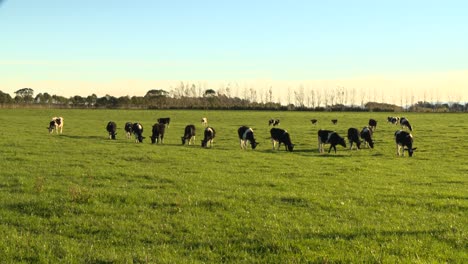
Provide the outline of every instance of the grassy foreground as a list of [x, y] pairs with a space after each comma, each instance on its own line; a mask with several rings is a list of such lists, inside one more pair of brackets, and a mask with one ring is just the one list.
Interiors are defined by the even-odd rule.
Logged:
[[[385, 123], [388, 113], [325, 113], [303, 112], [64, 110], [36, 110], [0, 109], [0, 118], [0, 258], [2, 263], [201, 263], [205, 262], [284, 263], [317, 263], [356, 262], [391, 263], [399, 262], [436, 263], [468, 263], [468, 239], [468, 114], [406, 114], [413, 126], [416, 151], [413, 157], [397, 157], [393, 134], [399, 127]], [[343, 137], [349, 127], [363, 128], [371, 117], [379, 121], [375, 137], [376, 149], [351, 150], [338, 147], [338, 154], [318, 154], [316, 134], [318, 128], [336, 129]], [[280, 127], [287, 129], [296, 145], [294, 153], [271, 150], [267, 121], [270, 117], [281, 118]], [[240, 150], [236, 129], [241, 125], [252, 126], [260, 143], [256, 150]], [[150, 145], [151, 126], [157, 118], [168, 116], [172, 119], [163, 145]], [[144, 125], [146, 139], [142, 145], [124, 138], [123, 125], [127, 121], [139, 121]], [[200, 120], [204, 115], [217, 132], [214, 148], [205, 150], [200, 147], [202, 131]], [[182, 129], [191, 122], [198, 128], [196, 146], [181, 146]], [[63, 135], [49, 135], [46, 128], [51, 116], [63, 116], [65, 125]], [[117, 141], [107, 140], [106, 123], [112, 119], [118, 126]], [[317, 127], [310, 124], [311, 117], [319, 120]], [[339, 119], [337, 126], [330, 125], [333, 118]]]

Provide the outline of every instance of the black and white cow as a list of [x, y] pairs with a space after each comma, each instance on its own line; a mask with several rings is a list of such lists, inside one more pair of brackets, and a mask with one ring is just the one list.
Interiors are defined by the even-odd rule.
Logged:
[[278, 146], [277, 149], [279, 149], [281, 144], [285, 145], [286, 150], [292, 152], [294, 148], [294, 144], [292, 144], [290, 137], [290, 135], [286, 130], [278, 128], [272, 128], [270, 131], [272, 144], [273, 146], [273, 151], [275, 148], [275, 146], [278, 142]]
[[152, 126], [152, 136], [150, 137], [151, 139], [152, 144], [159, 143], [163, 143], [164, 136], [165, 132], [166, 125], [162, 123], [157, 123]]
[[168, 117], [166, 118], [158, 118], [157, 121], [159, 124], [165, 124], [168, 128], [170, 123], [170, 118]]
[[59, 130], [61, 135], [63, 131], [63, 127], [64, 123], [63, 117], [53, 117], [49, 123], [49, 125], [48, 129], [49, 133], [53, 133], [54, 131], [58, 134], [59, 132]]
[[131, 122], [126, 122], [124, 128], [124, 129], [126, 133], [126, 137], [127, 139], [131, 138], [131, 137], [133, 133], [133, 123]]
[[142, 143], [144, 138], [143, 135], [143, 125], [142, 127], [141, 123], [135, 123], [132, 125], [132, 129], [135, 137], [135, 141], [138, 143]]
[[336, 125], [338, 121], [337, 119], [332, 119], [331, 121], [333, 125]]
[[401, 130], [399, 130], [395, 132], [395, 137], [397, 152], [398, 157], [400, 154], [400, 150], [402, 147], [401, 155], [404, 156], [404, 151], [407, 150], [410, 157], [412, 157], [413, 153], [416, 149], [417, 148], [413, 148], [413, 136], [409, 133], [405, 131]]
[[240, 141], [240, 145], [241, 149], [246, 149], [247, 147], [247, 142], [250, 142], [252, 149], [255, 149], [258, 144], [255, 140], [254, 135], [253, 129], [249, 127], [245, 126], [241, 126], [238, 130], [238, 134]]
[[312, 119], [310, 120], [313, 125], [316, 125], [318, 120], [316, 119]]
[[204, 131], [204, 138], [201, 142], [201, 146], [205, 148], [208, 147], [208, 142], [210, 146], [212, 148], [213, 140], [215, 137], [216, 132], [215, 132], [214, 128], [210, 127], [206, 127]]
[[400, 122], [400, 124], [402, 127], [403, 128], [407, 127], [410, 131], [412, 131], [412, 127], [409, 122], [407, 118], [403, 117], [401, 117]]
[[195, 131], [195, 126], [191, 124], [186, 126], [184, 132], [184, 136], [182, 137], [181, 138], [183, 146], [188, 140], [188, 145], [193, 144], [195, 140], [195, 135], [196, 129]]
[[370, 148], [374, 148], [374, 143], [372, 139], [373, 131], [371, 128], [366, 126], [366, 127], [363, 128], [360, 133], [360, 136], [363, 140], [366, 146], [369, 146]]
[[268, 123], [269, 123], [269, 126], [274, 125], [272, 126], [276, 126], [280, 124], [280, 120], [278, 119], [270, 119]]
[[324, 145], [326, 144], [330, 144], [330, 148], [328, 152], [329, 153], [330, 153], [332, 148], [334, 149], [336, 154], [336, 145], [340, 145], [346, 148], [346, 143], [344, 139], [345, 138], [340, 137], [337, 132], [328, 130], [319, 130], [318, 133], [318, 141], [319, 153], [323, 153], [324, 151]]
[[348, 133], [347, 135], [350, 146], [350, 149], [352, 149], [353, 143], [355, 143], [358, 150], [359, 148], [360, 150], [361, 141], [359, 138], [359, 133], [358, 129], [354, 128], [350, 128], [348, 129]]
[[111, 121], [107, 123], [106, 129], [109, 135], [109, 139], [111, 139], [115, 140], [116, 138], [117, 130], [117, 126], [115, 122]]
[[389, 123], [393, 123], [391, 124], [397, 125], [399, 122], [400, 118], [398, 117], [389, 117], [391, 116], [387, 117], [388, 124]]
[[203, 117], [201, 120], [202, 125], [206, 127], [208, 125], [208, 121], [206, 117]]
[[377, 121], [374, 119], [369, 119], [369, 120], [368, 124], [370, 129], [373, 131], [375, 131], [377, 126]]

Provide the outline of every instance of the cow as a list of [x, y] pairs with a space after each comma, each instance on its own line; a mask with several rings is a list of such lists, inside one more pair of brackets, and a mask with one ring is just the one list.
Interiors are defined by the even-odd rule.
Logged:
[[144, 138], [143, 135], [143, 125], [142, 127], [141, 123], [134, 123], [132, 126], [132, 130], [134, 134], [135, 138], [135, 142], [140, 143], [142, 143]]
[[318, 141], [319, 153], [323, 153], [324, 151], [324, 144], [330, 144], [330, 148], [328, 152], [329, 153], [330, 153], [332, 148], [334, 149], [336, 154], [336, 145], [340, 145], [346, 148], [346, 143], [344, 139], [345, 138], [340, 137], [337, 132], [328, 130], [319, 130], [318, 133]]
[[369, 146], [370, 148], [374, 148], [374, 143], [372, 139], [373, 130], [371, 129], [372, 128], [367, 126], [363, 128], [360, 133], [360, 136], [364, 142], [366, 146]]
[[274, 125], [272, 126], [276, 126], [280, 124], [280, 120], [278, 119], [270, 119], [269, 122], [269, 126]]
[[389, 117], [391, 116], [387, 117], [388, 124], [389, 123], [393, 123], [391, 124], [397, 125], [399, 122], [400, 118], [398, 117]]
[[158, 118], [157, 121], [159, 124], [165, 124], [168, 128], [170, 123], [170, 118], [168, 117], [166, 118]]
[[292, 144], [290, 137], [290, 135], [286, 130], [278, 128], [272, 128], [270, 131], [271, 139], [274, 151], [276, 143], [278, 143], [278, 145], [277, 149], [279, 149], [282, 142], [285, 146], [286, 150], [292, 152], [294, 148], [294, 144]]
[[152, 144], [159, 143], [163, 143], [164, 136], [165, 132], [166, 125], [162, 123], [157, 123], [152, 126], [152, 136], [150, 137], [151, 139]]
[[374, 131], [376, 130], [377, 122], [375, 119], [369, 119], [369, 120], [368, 124], [370, 129], [373, 131]]
[[331, 121], [333, 125], [336, 125], [338, 121], [337, 119], [332, 119]]
[[316, 125], [318, 120], [316, 119], [312, 119], [310, 120], [313, 125]]
[[409, 122], [407, 118], [403, 117], [401, 117], [400, 122], [400, 124], [402, 127], [403, 128], [407, 127], [410, 131], [412, 131], [412, 127]]
[[51, 135], [55, 129], [55, 131], [58, 135], [59, 133], [62, 134], [63, 130], [64, 121], [63, 117], [53, 117], [49, 123], [49, 127], [47, 127], [48, 130]]
[[211, 149], [213, 142], [214, 137], [215, 139], [215, 133], [216, 135], [215, 129], [211, 127], [206, 127], [204, 131], [204, 138], [201, 142], [201, 146], [205, 148], [207, 148], [209, 143]]
[[352, 149], [353, 143], [355, 143], [358, 150], [359, 148], [360, 150], [361, 141], [359, 138], [359, 133], [358, 129], [354, 128], [350, 128], [348, 129], [348, 133], [347, 135], [350, 146], [350, 150]]
[[413, 148], [413, 136], [409, 133], [405, 131], [401, 130], [397, 130], [394, 135], [395, 135], [396, 146], [397, 150], [397, 156], [400, 156], [400, 148], [402, 148], [401, 156], [404, 156], [404, 151], [407, 150], [410, 158], [411, 156], [412, 158], [413, 153], [416, 149], [417, 148]]
[[116, 133], [117, 135], [116, 129], [117, 131], [117, 126], [115, 122], [112, 121], [108, 122], [108, 123], [106, 127], [107, 132], [108, 130], [109, 135], [109, 139], [111, 139], [115, 140], [116, 138]]
[[204, 116], [201, 120], [202, 125], [206, 127], [208, 124], [207, 118], [205, 117]]
[[126, 122], [124, 128], [124, 129], [126, 133], [126, 137], [127, 139], [131, 138], [131, 137], [133, 133], [133, 123], [131, 122]]
[[185, 144], [188, 140], [188, 144], [189, 146], [191, 142], [193, 144], [195, 140], [195, 126], [193, 125], [187, 125], [185, 128], [184, 132], [184, 136], [181, 137], [182, 143], [182, 145], [186, 145]]
[[241, 126], [238, 130], [238, 134], [240, 141], [240, 145], [241, 149], [247, 149], [247, 141], [250, 142], [252, 149], [255, 149], [258, 144], [255, 140], [254, 135], [253, 129], [249, 127], [245, 126]]

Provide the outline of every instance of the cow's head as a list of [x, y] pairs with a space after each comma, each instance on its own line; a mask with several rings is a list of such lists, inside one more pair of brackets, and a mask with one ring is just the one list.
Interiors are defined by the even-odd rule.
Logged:
[[182, 144], [183, 146], [186, 142], [186, 138], [185, 137], [181, 137]]
[[49, 133], [52, 133], [56, 126], [56, 123], [53, 119], [51, 122], [50, 120], [49, 127], [46, 128], [48, 129]]
[[110, 132], [111, 136], [110, 134], [111, 138], [111, 139], [115, 140], [116, 138], [117, 133], [112, 132], [111, 134]]
[[249, 142], [251, 143], [252, 150], [253, 149], [257, 148], [255, 147], [260, 143], [258, 143], [254, 141]]
[[201, 140], [201, 147], [207, 147], [207, 140]]
[[156, 143], [158, 138], [155, 136], [153, 135], [150, 137], [151, 139], [152, 144], [155, 144]]
[[295, 145], [293, 144], [288, 144], [290, 145], [286, 145], [286, 149], [291, 152], [293, 151]]
[[[344, 138], [340, 137], [338, 137], [338, 142], [336, 143], [344, 147], [345, 149], [346, 147], [346, 143]], [[360, 143], [357, 145], [360, 146]]]
[[374, 148], [374, 141], [372, 140], [371, 139], [368, 143], [370, 147], [370, 148]]

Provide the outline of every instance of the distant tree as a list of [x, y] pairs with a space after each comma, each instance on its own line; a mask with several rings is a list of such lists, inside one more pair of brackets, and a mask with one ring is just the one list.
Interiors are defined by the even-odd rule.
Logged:
[[3, 93], [5, 92], [0, 91], [0, 103], [2, 104], [11, 103], [13, 102], [13, 98], [7, 93]]
[[32, 88], [23, 88], [16, 91], [15, 90], [16, 97], [15, 97], [17, 101], [26, 102], [24, 103], [29, 103], [33, 102], [34, 98], [33, 99], [34, 91]]
[[204, 95], [205, 97], [209, 97], [216, 96], [216, 91], [212, 89], [207, 89], [206, 91], [205, 89]]
[[170, 93], [166, 91], [161, 89], [155, 90], [157, 89], [152, 89], [154, 90], [150, 90], [146, 93], [145, 97], [147, 98], [152, 97], [167, 97], [169, 94]]

